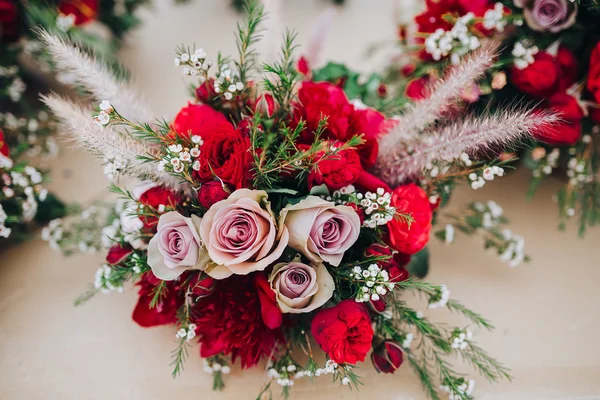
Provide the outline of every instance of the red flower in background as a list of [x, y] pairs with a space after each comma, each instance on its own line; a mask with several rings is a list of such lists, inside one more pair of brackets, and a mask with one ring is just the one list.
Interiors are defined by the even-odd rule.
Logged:
[[374, 334], [369, 315], [365, 305], [357, 302], [353, 299], [347, 299], [330, 308], [323, 309], [316, 313], [311, 324], [311, 332], [318, 344], [333, 361], [339, 364], [355, 364], [363, 361], [371, 347], [371, 342]]
[[[256, 365], [263, 356], [268, 356], [282, 339], [279, 329], [270, 329], [265, 320], [272, 324], [272, 315], [263, 315], [261, 310], [263, 306], [259, 297], [259, 291], [251, 274], [246, 276], [233, 276], [224, 281], [218, 281], [215, 286], [211, 295], [199, 300], [192, 311], [193, 321], [197, 326], [197, 333], [201, 344], [200, 355], [204, 358], [219, 354], [231, 355], [233, 360], [240, 358], [242, 366], [246, 368]], [[269, 306], [264, 307], [270, 311]]]
[[577, 99], [570, 95], [565, 93], [556, 93], [547, 100], [546, 105], [548, 108], [556, 113], [561, 117], [562, 121], [554, 125], [548, 127], [543, 130], [534, 130], [532, 133], [535, 138], [546, 143], [553, 145], [570, 145], [574, 144], [579, 140], [581, 133], [581, 121], [584, 117], [584, 113]]
[[[138, 202], [155, 210], [159, 209], [161, 205], [167, 207], [175, 208], [181, 199], [178, 194], [166, 188], [158, 186], [154, 186], [142, 193], [139, 197]], [[143, 221], [145, 229], [153, 230], [158, 222], [158, 218], [153, 216], [148, 216], [140, 215], [140, 219]]]
[[16, 41], [19, 37], [19, 18], [17, 6], [17, 2], [14, 0], [0, 0], [0, 42], [11, 42]]
[[75, 25], [80, 25], [95, 19], [98, 12], [99, 4], [99, 0], [62, 0], [58, 7], [61, 13], [65, 15], [74, 15], [75, 19]]
[[9, 157], [10, 153], [10, 151], [8, 145], [6, 141], [5, 136], [2, 130], [0, 130], [0, 154], [5, 155], [3, 156]]
[[[317, 164], [316, 168], [309, 173], [307, 178], [309, 188], [324, 184], [331, 190], [337, 190], [353, 183], [358, 179], [362, 171], [361, 161], [357, 152], [353, 149], [348, 149], [339, 152], [335, 155], [331, 155]], [[323, 156], [323, 153], [317, 153], [315, 156], [316, 160]], [[341, 146], [340, 142], [332, 142], [331, 146]]]
[[381, 373], [394, 373], [399, 368], [403, 361], [403, 352], [400, 345], [391, 341], [385, 341], [373, 351], [371, 356], [372, 362], [377, 371]]
[[214, 78], [209, 78], [203, 83], [199, 85], [195, 92], [198, 100], [203, 103], [207, 103], [214, 98], [217, 94], [214, 88]]
[[198, 194], [198, 199], [199, 203], [207, 209], [217, 202], [226, 199], [229, 195], [229, 193], [225, 191], [221, 182], [217, 181], [211, 181], [203, 184], [200, 188]]
[[513, 67], [511, 71], [511, 80], [514, 86], [521, 91], [532, 96], [540, 98], [545, 97], [549, 97], [559, 91], [563, 91], [570, 87], [576, 81], [578, 73], [578, 68], [577, 61], [571, 51], [564, 47], [558, 49], [556, 57], [544, 51], [538, 52], [534, 57], [534, 62], [525, 68], [521, 69]]
[[106, 259], [107, 263], [111, 265], [117, 265], [124, 261], [133, 251], [132, 247], [127, 244], [123, 245], [119, 244], [114, 244], [109, 250]]
[[400, 186], [392, 191], [391, 205], [395, 207], [399, 213], [410, 213], [414, 221], [409, 225], [401, 219], [394, 219], [388, 223], [388, 227], [387, 244], [399, 252], [411, 255], [416, 253], [423, 249], [429, 241], [429, 237], [432, 225], [432, 217], [433, 215], [427, 194], [422, 188], [413, 183]]
[[424, 76], [411, 80], [407, 85], [405, 89], [405, 96], [412, 100], [418, 100], [423, 99], [427, 97], [427, 87], [430, 80], [428, 75], [424, 75]]
[[231, 124], [222, 113], [217, 111], [208, 105], [202, 104], [187, 104], [189, 105], [181, 109], [173, 121], [172, 128], [177, 135], [189, 139], [192, 135], [197, 135], [201, 137], [205, 140], [209, 137], [216, 131], [233, 129]]
[[139, 294], [140, 296], [132, 315], [134, 321], [143, 327], [150, 327], [175, 323], [177, 319], [176, 315], [177, 311], [183, 303], [184, 295], [180, 291], [176, 281], [172, 281], [166, 282], [166, 287], [165, 296], [160, 299], [152, 309], [150, 306], [157, 286], [161, 281], [150, 272], [144, 274], [139, 282], [136, 284], [140, 286]]
[[600, 41], [595, 46], [591, 54], [589, 65], [589, 71], [587, 81], [587, 89], [591, 94], [596, 103], [600, 103]]

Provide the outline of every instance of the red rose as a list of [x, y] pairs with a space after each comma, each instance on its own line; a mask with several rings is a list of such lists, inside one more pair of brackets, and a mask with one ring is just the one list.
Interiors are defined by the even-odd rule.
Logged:
[[251, 177], [251, 166], [253, 159], [250, 149], [251, 146], [249, 137], [238, 130], [234, 129], [231, 124], [221, 124], [218, 129], [212, 132], [207, 136], [203, 136], [204, 141], [198, 161], [200, 162], [200, 169], [194, 174], [202, 182], [212, 181], [215, 177], [233, 186], [237, 189], [247, 187]]
[[427, 90], [429, 82], [429, 78], [428, 75], [423, 75], [425, 76], [410, 80], [405, 89], [405, 96], [412, 100], [419, 100], [423, 99], [427, 97]]
[[277, 303], [275, 291], [273, 291], [265, 275], [261, 273], [256, 273], [254, 276], [254, 283], [257, 289], [259, 299], [261, 308], [261, 313], [262, 319], [266, 326], [272, 329], [276, 329], [280, 327], [282, 323], [282, 313]]
[[374, 334], [369, 315], [365, 305], [357, 302], [353, 299], [348, 299], [341, 302], [334, 307], [320, 310], [314, 317], [311, 324], [311, 331], [316, 341], [332, 360], [339, 364], [355, 364], [363, 361], [371, 347], [371, 342]]
[[540, 51], [534, 57], [535, 61], [524, 69], [520, 69], [513, 67], [511, 71], [511, 81], [520, 91], [536, 97], [546, 97], [552, 95], [557, 89], [561, 73], [560, 66], [553, 56], [546, 52]]
[[[309, 188], [323, 184], [325, 184], [329, 190], [337, 190], [342, 188], [355, 182], [362, 172], [362, 168], [360, 158], [357, 152], [352, 149], [346, 149], [328, 157], [322, 161], [318, 162], [314, 169], [309, 173], [307, 177]], [[323, 156], [323, 153], [318, 153], [314, 156], [318, 159]], [[342, 145], [338, 141], [331, 144], [334, 145]]]
[[107, 263], [111, 265], [117, 265], [124, 261], [134, 250], [127, 244], [123, 246], [119, 244], [114, 244], [109, 250], [106, 259]]
[[372, 362], [376, 370], [381, 373], [394, 373], [399, 368], [403, 361], [403, 352], [400, 345], [391, 341], [385, 341], [373, 351], [371, 356]]
[[222, 113], [217, 111], [208, 105], [202, 104], [194, 104], [188, 103], [188, 106], [181, 109], [173, 122], [172, 128], [177, 135], [188, 139], [193, 135], [197, 135], [201, 137], [205, 140], [216, 131], [233, 129], [231, 124]]
[[366, 142], [357, 147], [364, 168], [369, 169], [375, 164], [378, 153], [378, 140], [380, 135], [385, 131], [387, 127], [385, 118], [382, 114], [375, 110], [370, 108], [355, 109], [351, 116], [350, 122], [351, 126], [345, 140], [349, 140], [356, 135], [362, 135], [363, 139]]
[[0, 0], [0, 42], [11, 42], [16, 41], [19, 37], [19, 19], [17, 6], [17, 2], [13, 0]]
[[259, 298], [260, 294], [252, 275], [241, 276], [235, 275], [226, 280], [217, 281], [211, 295], [201, 299], [197, 302], [192, 311], [193, 321], [197, 326], [197, 333], [201, 344], [200, 355], [204, 358], [220, 354], [231, 355], [234, 362], [239, 357], [244, 368], [256, 365], [262, 357], [266, 357], [273, 353], [278, 343], [283, 340], [279, 329], [274, 330], [269, 328], [262, 313], [263, 304]]
[[587, 82], [587, 88], [596, 102], [600, 104], [600, 41], [595, 46], [591, 54]]
[[547, 107], [557, 113], [561, 117], [562, 121], [557, 124], [547, 127], [542, 130], [534, 130], [532, 133], [535, 138], [546, 143], [553, 145], [570, 145], [574, 144], [578, 141], [581, 134], [581, 120], [585, 116], [577, 100], [572, 96], [565, 93], [556, 93], [549, 98], [547, 102]]
[[396, 208], [397, 212], [410, 214], [414, 220], [410, 226], [401, 219], [394, 219], [387, 224], [388, 229], [387, 242], [389, 246], [400, 252], [411, 255], [417, 253], [425, 247], [429, 240], [429, 236], [432, 225], [432, 217], [433, 215], [427, 194], [422, 188], [413, 183], [400, 186], [392, 191], [391, 205]]
[[10, 151], [7, 143], [5, 139], [5, 136], [2, 130], [0, 130], [0, 154], [4, 155], [5, 157], [9, 157], [10, 153]]
[[80, 25], [95, 19], [98, 12], [99, 4], [99, 0], [62, 0], [59, 5], [59, 10], [62, 14], [67, 15], [71, 14], [75, 16], [75, 25]]
[[136, 284], [140, 286], [139, 294], [140, 296], [132, 315], [134, 321], [143, 327], [151, 327], [155, 326], [175, 323], [177, 320], [177, 311], [183, 303], [184, 297], [183, 293], [179, 289], [178, 284], [174, 281], [166, 282], [166, 290], [163, 292], [166, 296], [159, 298], [157, 302], [153, 308], [150, 307], [157, 285], [161, 282], [150, 271], [142, 276], [141, 280]]
[[[196, 300], [208, 296], [213, 292], [216, 282], [216, 280], [202, 273], [194, 272], [195, 276], [190, 279], [189, 287], [191, 288], [191, 292], [195, 297]], [[182, 275], [181, 280], [185, 280], [185, 275]]]
[[561, 46], [558, 50], [556, 60], [559, 66], [561, 74], [560, 73], [559, 85], [558, 89], [562, 91], [566, 90], [570, 87], [576, 82], [578, 77], [579, 67], [577, 59], [574, 54], [570, 50], [565, 47]]
[[209, 103], [217, 94], [214, 88], [214, 78], [209, 78], [203, 83], [199, 85], [196, 89], [195, 93], [198, 100], [202, 103]]
[[199, 203], [207, 209], [217, 202], [225, 199], [230, 195], [223, 187], [222, 183], [217, 181], [211, 181], [203, 184], [200, 188], [198, 194], [198, 199]]
[[[139, 203], [149, 207], [156, 211], [162, 206], [172, 208], [176, 207], [180, 200], [179, 195], [172, 191], [166, 188], [158, 186], [154, 186], [142, 193], [139, 197], [138, 201]], [[140, 219], [143, 221], [145, 229], [152, 230], [158, 222], [158, 218], [154, 216], [150, 216], [140, 215]]]

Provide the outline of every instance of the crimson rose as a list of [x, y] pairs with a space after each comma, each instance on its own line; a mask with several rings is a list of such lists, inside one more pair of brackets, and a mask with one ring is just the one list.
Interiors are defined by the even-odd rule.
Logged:
[[177, 135], [189, 139], [193, 134], [201, 137], [205, 140], [216, 131], [223, 129], [233, 129], [231, 125], [224, 115], [206, 104], [193, 104], [189, 103], [188, 106], [181, 109], [173, 121], [172, 128]]
[[62, 14], [67, 15], [73, 14], [75, 18], [75, 25], [80, 25], [95, 19], [98, 12], [99, 4], [99, 0], [62, 0], [59, 5], [59, 9]]
[[591, 54], [589, 65], [589, 71], [587, 81], [587, 88], [596, 102], [600, 104], [600, 42], [597, 42]]
[[[174, 192], [166, 188], [158, 186], [154, 186], [142, 193], [139, 197], [138, 201], [139, 203], [157, 210], [162, 206], [171, 208], [175, 208], [180, 200], [179, 196]], [[153, 230], [158, 222], [158, 217], [152, 216], [140, 215], [140, 219], [143, 221], [145, 229]]]
[[548, 97], [559, 91], [565, 90], [571, 86], [577, 79], [578, 69], [577, 61], [571, 51], [564, 47], [559, 47], [556, 57], [544, 51], [538, 52], [534, 57], [534, 62], [525, 68], [521, 69], [513, 67], [511, 71], [511, 81], [519, 90], [535, 97]]
[[199, 203], [207, 209], [217, 202], [225, 199], [230, 195], [223, 187], [223, 183], [216, 181], [211, 181], [203, 184], [200, 188], [198, 194], [198, 199]]
[[353, 299], [347, 299], [333, 307], [321, 310], [315, 315], [311, 324], [311, 332], [317, 342], [333, 361], [339, 364], [355, 364], [363, 361], [371, 347], [371, 343], [374, 333], [368, 312], [364, 304], [358, 303]]
[[394, 373], [399, 368], [403, 361], [403, 352], [400, 345], [391, 341], [385, 341], [373, 351], [371, 356], [372, 362], [377, 371], [381, 373]]
[[405, 222], [401, 219], [393, 219], [388, 224], [388, 233], [387, 242], [389, 246], [400, 252], [411, 255], [417, 253], [425, 247], [429, 240], [429, 236], [432, 225], [432, 211], [426, 191], [413, 183], [400, 186], [392, 191], [391, 205], [396, 208], [397, 212], [410, 214], [414, 220], [410, 225]]

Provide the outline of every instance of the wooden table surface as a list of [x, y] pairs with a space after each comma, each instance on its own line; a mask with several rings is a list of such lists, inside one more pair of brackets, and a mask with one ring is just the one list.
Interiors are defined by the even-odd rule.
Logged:
[[[432, 242], [432, 272], [427, 279], [448, 285], [453, 296], [492, 319], [498, 329], [493, 333], [475, 331], [477, 341], [513, 369], [514, 381], [491, 386], [478, 377], [475, 395], [480, 399], [600, 399], [600, 348], [597, 341], [600, 328], [600, 294], [599, 229], [590, 232], [584, 240], [577, 238], [574, 225], [566, 233], [556, 230], [556, 207], [551, 198], [559, 182], [548, 182], [533, 202], [525, 202], [527, 174], [519, 173], [492, 182], [481, 190], [459, 189], [450, 207], [456, 210], [467, 201], [492, 199], [501, 204], [512, 223], [511, 229], [525, 237], [527, 251], [534, 261], [512, 269], [482, 250], [480, 238], [459, 238], [451, 247]], [[170, 377], [170, 351], [175, 347], [173, 327], [141, 329], [129, 318], [137, 297], [131, 290], [124, 294], [100, 295], [83, 307], [74, 308], [71, 301], [86, 288], [103, 256], [77, 256], [66, 259], [49, 249], [45, 243], [35, 240], [3, 252], [0, 256], [0, 400], [50, 399], [55, 400], [160, 399], [175, 398], [198, 399], [254, 399], [265, 379], [263, 369], [243, 371], [236, 367], [227, 378], [224, 393], [212, 393], [210, 377], [203, 372], [197, 347], [193, 348], [184, 372], [176, 381]], [[163, 0], [152, 11], [143, 13], [145, 25], [131, 36], [122, 56], [133, 73], [142, 94], [147, 97], [159, 117], [170, 117], [185, 103], [185, 83], [172, 64], [173, 50], [180, 43], [195, 43], [213, 57], [218, 49], [232, 54], [235, 50], [232, 31], [237, 17], [227, 6], [228, 1], [198, 1], [175, 9]], [[384, 1], [348, 0], [346, 7], [335, 12], [330, 34], [324, 45], [329, 58], [362, 68], [377, 67], [377, 58], [364, 59], [362, 49], [376, 41], [391, 40], [394, 32], [391, 1]], [[292, 399], [425, 399], [417, 381], [407, 365], [394, 375], [378, 375], [367, 362], [359, 371], [366, 386], [357, 393], [330, 383], [330, 377], [300, 381], [294, 386]], [[65, 149], [54, 165], [52, 188], [66, 199], [88, 203], [107, 197], [106, 183], [98, 163], [79, 150]], [[322, 0], [284, 1], [279, 25], [298, 29], [300, 44], [308, 39], [314, 21], [324, 7]], [[427, 313], [434, 318], [457, 322], [438, 309]]]

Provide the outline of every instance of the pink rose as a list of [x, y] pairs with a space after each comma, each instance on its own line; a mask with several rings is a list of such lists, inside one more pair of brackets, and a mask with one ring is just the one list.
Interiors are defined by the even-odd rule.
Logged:
[[283, 227], [277, 232], [274, 215], [271, 210], [266, 191], [243, 189], [239, 189], [231, 194], [228, 198], [212, 205], [203, 218], [200, 227], [200, 235], [214, 264], [208, 268], [206, 272], [215, 279], [223, 279], [233, 274], [245, 275], [255, 271], [261, 271], [277, 260], [284, 250], [288, 243], [289, 236], [287, 228]]
[[312, 311], [326, 303], [332, 297], [335, 286], [333, 279], [323, 264], [319, 263], [312, 265], [308, 265], [295, 261], [288, 263], [280, 263], [275, 265], [269, 279], [272, 290], [276, 293], [276, 300], [280, 309], [284, 313], [306, 313]]
[[313, 262], [320, 262], [324, 261], [336, 266], [340, 264], [344, 254], [358, 239], [361, 224], [359, 216], [351, 207], [340, 205], [336, 206], [334, 202], [329, 202], [315, 196], [309, 196], [296, 204], [286, 206], [280, 213], [280, 226], [285, 226], [290, 231], [289, 246], [301, 253]]
[[148, 264], [156, 277], [162, 280], [172, 280], [176, 278], [188, 269], [204, 269], [207, 262], [198, 231], [201, 219], [195, 216], [191, 218], [187, 218], [178, 213], [173, 211], [161, 215], [158, 222], [157, 232], [150, 241], [148, 247]]

